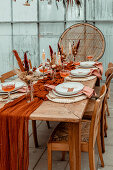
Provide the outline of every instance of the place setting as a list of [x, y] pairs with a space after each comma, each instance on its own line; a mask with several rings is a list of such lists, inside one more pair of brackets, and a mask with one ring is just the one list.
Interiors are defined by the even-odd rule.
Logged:
[[[17, 93], [23, 93], [21, 90], [24, 88], [25, 89], [25, 83], [21, 81], [16, 81], [18, 82], [12, 81], [8, 82], [0, 83], [0, 101], [4, 101], [8, 103], [9, 102], [19, 97], [21, 94], [20, 95], [18, 94], [17, 96]], [[25, 90], [23, 91], [25, 92]]]
[[62, 83], [56, 86], [52, 85], [45, 84], [45, 87], [47, 87], [51, 89], [47, 95], [47, 98], [52, 101], [54, 102], [65, 103], [71, 103], [83, 100], [87, 98], [87, 97], [90, 98], [94, 93], [94, 89], [91, 88], [83, 85], [82, 83], [76, 82], [66, 82]]
[[[78, 66], [76, 69], [70, 71], [70, 75], [65, 78], [67, 81], [86, 81], [91, 80], [97, 77], [100, 79], [102, 79], [103, 66], [102, 68], [101, 63], [99, 63], [95, 64], [97, 63], [93, 61], [86, 61], [84, 62], [80, 62], [79, 68]], [[96, 65], [98, 66], [95, 66]]]

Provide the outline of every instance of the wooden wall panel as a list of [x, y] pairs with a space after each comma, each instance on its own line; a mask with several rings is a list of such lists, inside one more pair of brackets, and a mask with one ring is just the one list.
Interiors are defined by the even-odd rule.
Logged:
[[40, 62], [42, 58], [41, 54], [42, 56], [42, 52], [44, 48], [46, 54], [46, 58], [50, 58], [49, 51], [49, 45], [51, 45], [53, 49], [54, 52], [57, 52], [57, 44], [60, 36], [64, 30], [64, 24], [59, 23], [57, 24], [41, 24], [40, 27]]
[[48, 1], [39, 1], [39, 20], [42, 21], [47, 21], [45, 22], [50, 21], [63, 21], [64, 19], [64, 8], [62, 2], [59, 2], [58, 5], [58, 10], [56, 6], [55, 0], [51, 2], [53, 3], [52, 4], [48, 4]]
[[11, 47], [12, 49], [11, 42], [11, 24], [0, 24], [0, 74], [2, 74], [7, 71], [11, 70], [13, 67], [13, 61], [11, 53]]
[[26, 6], [22, 5], [25, 3], [25, 0], [16, 0], [16, 2], [12, 0], [13, 2], [13, 21], [37, 21], [37, 0], [34, 0], [30, 2], [31, 5], [30, 6]]
[[2, 0], [4, 1], [1, 0], [0, 3], [0, 21], [11, 21], [11, 1], [9, 0]]
[[[12, 47], [18, 51], [20, 56], [21, 56], [22, 59], [23, 57], [23, 55], [25, 51], [29, 51], [28, 56], [29, 57], [30, 57], [32, 61], [32, 65], [35, 66], [33, 65], [37, 65], [39, 64], [38, 57], [38, 44], [37, 37], [38, 35], [37, 24], [27, 24], [29, 23], [24, 24], [20, 23], [21, 24], [14, 24], [13, 29], [14, 33], [13, 34], [13, 44], [15, 45]], [[14, 65], [17, 66], [16, 61], [14, 57]]]

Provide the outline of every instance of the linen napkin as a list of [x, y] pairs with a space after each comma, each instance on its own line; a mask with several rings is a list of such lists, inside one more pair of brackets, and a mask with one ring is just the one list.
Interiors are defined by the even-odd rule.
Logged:
[[98, 77], [98, 78], [102, 80], [102, 75], [98, 69], [89, 69], [91, 70], [89, 74], [90, 75], [94, 75]]
[[95, 66], [100, 70], [101, 76], [103, 73], [103, 66], [101, 62], [97, 62], [93, 65]]
[[[79, 92], [76, 94], [81, 94], [81, 93], [85, 94], [88, 98], [91, 98], [94, 93], [94, 89], [91, 88], [87, 86], [83, 86], [85, 87]], [[44, 85], [44, 86], [54, 90], [56, 86], [47, 84]]]

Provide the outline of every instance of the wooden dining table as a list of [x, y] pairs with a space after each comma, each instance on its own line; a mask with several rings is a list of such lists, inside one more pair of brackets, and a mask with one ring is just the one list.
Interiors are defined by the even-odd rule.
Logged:
[[[69, 134], [69, 148], [70, 166], [70, 170], [81, 170], [81, 121], [85, 111], [86, 107], [88, 103], [89, 99], [85, 99], [78, 102], [67, 104], [68, 103], [60, 104], [62, 103], [57, 103], [47, 100], [49, 101], [43, 101], [43, 103], [32, 113], [31, 114], [29, 118], [31, 120], [51, 121], [64, 122], [68, 122], [70, 123]], [[94, 88], [97, 81], [97, 77], [92, 80], [81, 82], [81, 83], [92, 88]], [[24, 95], [20, 93], [16, 93], [16, 94], [11, 95], [17, 97]], [[4, 106], [5, 102], [0, 102], [0, 108], [2, 108]]]
[[[69, 136], [69, 150], [70, 166], [70, 170], [81, 170], [81, 121], [85, 111], [89, 99], [86, 99], [78, 102], [67, 104], [56, 103], [51, 101], [45, 101], [30, 115], [30, 119], [32, 120], [51, 121], [64, 122], [68, 122], [70, 123]], [[87, 81], [81, 83], [92, 88], [94, 88], [95, 84], [96, 84], [97, 78], [93, 78], [95, 79]]]

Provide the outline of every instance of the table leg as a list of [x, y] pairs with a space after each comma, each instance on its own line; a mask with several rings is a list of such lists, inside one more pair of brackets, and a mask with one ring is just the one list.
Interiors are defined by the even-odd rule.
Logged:
[[79, 122], [77, 123], [72, 123], [70, 124], [69, 133], [69, 152], [70, 166], [70, 170], [81, 170], [81, 123]]

